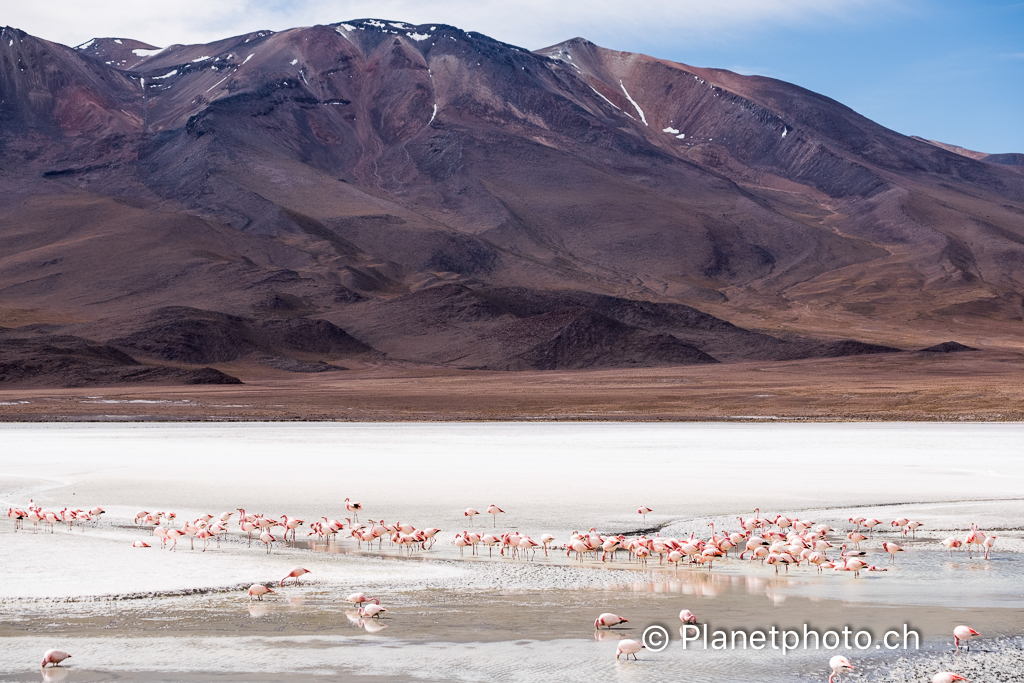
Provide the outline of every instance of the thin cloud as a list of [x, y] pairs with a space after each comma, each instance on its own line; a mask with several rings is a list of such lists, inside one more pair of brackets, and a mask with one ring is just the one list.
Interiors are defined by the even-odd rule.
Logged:
[[715, 44], [749, 33], [780, 26], [815, 26], [837, 21], [861, 21], [884, 4], [879, 0], [726, 0], [710, 3], [705, 0], [651, 0], [627, 4], [617, 0], [565, 0], [556, 4], [546, 0], [437, 0], [305, 0], [270, 2], [263, 0], [222, 0], [184, 5], [143, 0], [124, 0], [117, 3], [95, 0], [35, 0], [6, 8], [4, 21], [46, 39], [74, 46], [93, 37], [131, 37], [162, 46], [175, 43], [198, 43], [261, 29], [281, 30], [293, 27], [373, 17], [416, 23], [445, 23], [486, 34], [500, 40], [534, 49], [577, 36], [623, 50], [630, 46]]

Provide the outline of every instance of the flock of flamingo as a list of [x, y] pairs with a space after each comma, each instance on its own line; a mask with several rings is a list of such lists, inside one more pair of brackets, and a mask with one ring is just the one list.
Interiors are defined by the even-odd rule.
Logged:
[[[902, 517], [886, 525], [876, 518], [849, 518], [852, 529], [844, 534], [829, 525], [782, 515], [762, 519], [759, 507], [752, 518], [737, 517], [740, 530], [717, 534], [713, 521], [708, 539], [649, 536], [600, 535], [593, 527], [586, 533], [574, 532], [560, 548], [581, 562], [590, 555], [602, 562], [614, 561], [618, 553], [626, 553], [629, 560], [645, 567], [651, 555], [678, 568], [680, 562], [712, 568], [713, 563], [740, 547], [739, 559], [757, 560], [775, 568], [813, 564], [819, 573], [828, 568], [839, 572], [887, 571], [867, 562], [859, 544], [871, 540], [880, 527], [914, 538], [922, 523]], [[188, 537], [192, 550], [197, 539], [203, 542], [203, 551], [230, 531], [231, 520], [238, 512], [237, 525], [251, 547], [254, 533], [270, 554], [274, 542], [295, 542], [297, 529], [307, 522], [284, 514], [276, 519], [239, 508], [216, 515], [206, 514], [175, 526], [176, 513], [140, 511], [134, 518], [135, 525], [152, 527], [151, 535], [172, 552], [182, 537]], [[435, 527], [420, 529], [406, 523], [387, 524], [382, 520], [357, 521], [362, 504], [345, 498], [346, 510], [353, 515], [342, 521], [325, 517], [308, 525], [308, 534], [329, 545], [342, 531], [369, 550], [375, 541], [379, 551], [386, 540], [402, 553], [431, 549], [441, 530]], [[487, 546], [489, 558], [497, 547], [500, 556], [533, 560], [539, 547], [548, 556], [556, 537], [543, 534], [539, 542], [519, 532], [483, 533], [465, 530], [455, 535], [454, 544], [462, 555], [468, 546], [473, 556], [479, 553], [478, 546]], [[16, 532], [30, 522], [35, 530], [54, 531], [55, 525], [95, 523], [105, 513], [104, 508], [45, 510], [31, 502], [25, 509], [10, 507], [6, 515], [14, 521]], [[952, 536], [940, 542], [949, 553], [965, 547], [968, 553], [983, 552], [986, 561], [997, 538], [972, 524], [964, 541]], [[377, 599], [356, 592], [345, 599], [357, 606], [360, 619], [378, 618], [387, 611]], [[633, 657], [646, 646], [640, 642], [624, 638], [618, 645], [615, 659]], [[854, 668], [844, 656], [835, 656], [828, 662], [832, 672], [829, 681]], [[594, 622], [595, 629], [609, 628], [629, 621], [612, 613], [602, 613]], [[953, 633], [957, 650], [979, 634], [968, 626], [958, 626]], [[59, 665], [70, 654], [52, 649], [44, 654], [43, 667]], [[270, 586], [257, 582], [248, 588], [249, 600], [276, 593]], [[906, 549], [886, 539], [880, 544], [890, 563]], [[278, 582], [278, 588], [311, 572], [298, 566]], [[966, 679], [950, 672], [939, 672], [932, 683], [948, 683]], [[837, 534], [844, 539], [837, 559], [827, 557]], [[497, 515], [506, 512], [492, 503], [486, 510], [496, 527]], [[696, 624], [696, 616], [684, 609], [679, 616], [684, 624]], [[481, 512], [469, 507], [462, 514], [471, 520]], [[636, 511], [644, 518], [653, 510], [643, 505]], [[133, 547], [151, 547], [149, 543], [137, 539]]]

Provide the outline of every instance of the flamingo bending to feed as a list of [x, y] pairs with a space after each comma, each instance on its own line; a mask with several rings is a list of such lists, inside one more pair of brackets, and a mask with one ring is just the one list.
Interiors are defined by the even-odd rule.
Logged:
[[958, 651], [962, 644], [966, 645], [968, 652], [970, 647], [969, 642], [971, 639], [980, 635], [981, 634], [969, 626], [963, 625], [959, 625], [954, 630], [954, 643]]
[[354, 604], [360, 606], [364, 603], [372, 602], [379, 605], [379, 599], [367, 597], [364, 593], [360, 592], [358, 593], [354, 593], [345, 598], [346, 601]]
[[932, 683], [953, 683], [956, 681], [967, 681], [968, 679], [950, 672], [942, 672], [935, 674], [932, 679]]
[[280, 581], [280, 586], [284, 586], [284, 581], [289, 578], [294, 578], [296, 584], [299, 583], [299, 578], [303, 575], [311, 572], [303, 567], [297, 567], [294, 569]]
[[636, 661], [636, 653], [645, 648], [643, 644], [634, 640], [624, 639], [618, 643], [616, 654], [616, 659], [618, 660], [621, 654], [626, 654], [627, 662], [631, 654]]
[[545, 555], [546, 557], [548, 554], [548, 545], [552, 543], [555, 539], [554, 535], [548, 534], [543, 534], [541, 537], [541, 543], [544, 549]]
[[381, 614], [388, 611], [384, 608], [375, 603], [364, 608], [360, 607], [358, 611], [359, 616], [365, 618], [369, 617], [372, 618], [379, 618]]
[[54, 649], [52, 649], [45, 652], [43, 658], [41, 665], [44, 669], [47, 665], [58, 666], [62, 661], [73, 656], [66, 652]]
[[151, 546], [143, 541], [139, 540], [141, 541], [135, 541], [132, 546], [132, 547], [139, 548], [147, 548], [151, 547]]
[[255, 595], [262, 602], [262, 596], [266, 594], [277, 594], [273, 590], [262, 584], [252, 584], [248, 590], [248, 594], [250, 602]]
[[848, 671], [852, 672], [854, 670], [851, 664], [845, 657], [837, 655], [833, 657], [829, 660], [829, 665], [832, 671], [832, 673], [829, 678], [829, 683], [834, 683], [834, 678], [841, 673]]
[[628, 623], [628, 619], [622, 617], [611, 613], [602, 613], [594, 622], [595, 629], [599, 629], [603, 626], [609, 628], [624, 623]]
[[697, 618], [693, 613], [686, 609], [685, 609], [680, 612], [679, 617], [683, 624], [697, 624]]

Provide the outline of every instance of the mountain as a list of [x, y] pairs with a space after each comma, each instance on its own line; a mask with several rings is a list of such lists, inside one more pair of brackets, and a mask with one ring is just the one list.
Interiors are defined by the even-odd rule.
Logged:
[[[1017, 154], [982, 155], [898, 134], [819, 94], [779, 81], [604, 49], [579, 38], [533, 52], [453, 27], [368, 19], [275, 32], [259, 31], [203, 45], [153, 46], [125, 38], [98, 38], [71, 49], [10, 28], [0, 29], [0, 237], [0, 325], [44, 324], [152, 363], [200, 364], [255, 360], [287, 369], [345, 362], [409, 362], [508, 370], [778, 360], [921, 348], [956, 336], [976, 346], [1012, 345], [1024, 315], [1024, 179]], [[296, 322], [307, 347], [288, 346], [277, 332]]]

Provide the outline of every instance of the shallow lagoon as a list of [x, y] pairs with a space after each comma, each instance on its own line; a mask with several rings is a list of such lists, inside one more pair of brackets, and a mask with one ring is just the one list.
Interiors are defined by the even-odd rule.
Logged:
[[[922, 631], [927, 647], [941, 647], [952, 625], [966, 621], [986, 633], [1016, 635], [1024, 630], [1017, 616], [1024, 602], [1020, 523], [1024, 515], [1024, 426], [1005, 424], [244, 424], [0, 424], [0, 503], [25, 505], [30, 497], [46, 508], [104, 506], [108, 511], [100, 525], [81, 532], [15, 533], [7, 520], [0, 521], [0, 600], [7, 616], [0, 625], [0, 680], [39, 680], [37, 653], [53, 645], [75, 652], [67, 680], [230, 680], [232, 676], [451, 680], [588, 679], [602, 673], [626, 680], [671, 680], [683, 665], [692, 680], [787, 679], [821, 668], [826, 652], [778, 659], [773, 653], [684, 653], [677, 640], [665, 653], [641, 653], [641, 663], [612, 666], [615, 637], [638, 637], [641, 626], [659, 622], [678, 629], [678, 609], [691, 608], [707, 621], [736, 629], [809, 622], [829, 627], [848, 623], [880, 632], [909, 622]], [[890, 519], [901, 514], [925, 522], [923, 533], [886, 573], [820, 576], [803, 566], [776, 577], [772, 568], [730, 559], [708, 570], [574, 562], [562, 553], [528, 562], [486, 556], [462, 561], [450, 538], [471, 523], [460, 512], [469, 505], [483, 510], [492, 501], [508, 511], [495, 520], [478, 516], [475, 525], [566, 538], [572, 529], [624, 533], [657, 526], [663, 535], [707, 534], [709, 521], [735, 529], [735, 515], [792, 513], [837, 526], [852, 514]], [[404, 560], [386, 546], [368, 554], [349, 539], [329, 553], [289, 547], [268, 555], [237, 537], [208, 552], [131, 549], [130, 542], [148, 533], [129, 522], [138, 510], [175, 510], [179, 520], [239, 507], [276, 516], [345, 518], [344, 497], [363, 502], [362, 517], [443, 528], [435, 549]], [[1000, 536], [992, 561], [946, 556], [935, 542], [974, 521]], [[309, 583], [251, 607], [239, 586], [278, 578], [298, 563], [313, 570]], [[358, 624], [340, 598], [363, 588], [381, 594], [392, 612], [379, 624]], [[637, 628], [594, 640], [593, 617], [605, 610], [626, 614]], [[643, 503], [656, 511], [643, 522], [635, 511]], [[876, 551], [871, 561], [883, 567], [887, 557]]]

